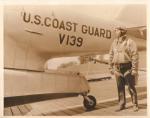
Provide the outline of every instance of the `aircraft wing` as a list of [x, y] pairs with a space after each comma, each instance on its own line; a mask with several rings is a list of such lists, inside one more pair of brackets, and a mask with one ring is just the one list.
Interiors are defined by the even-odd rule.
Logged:
[[126, 27], [127, 28], [127, 32], [128, 34], [140, 39], [146, 39], [146, 33], [147, 29], [146, 25], [147, 27], [146, 20], [146, 5], [142, 4], [144, 5], [127, 5], [123, 7], [120, 11], [120, 12], [116, 17], [115, 19], [116, 23]]
[[131, 27], [127, 28], [127, 32], [128, 34], [136, 37], [137, 38], [145, 39], [146, 41], [147, 30], [146, 26], [140, 26], [138, 27]]

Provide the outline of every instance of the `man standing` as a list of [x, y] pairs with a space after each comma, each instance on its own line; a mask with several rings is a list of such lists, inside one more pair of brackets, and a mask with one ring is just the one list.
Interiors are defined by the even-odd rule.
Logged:
[[128, 89], [131, 96], [132, 101], [133, 105], [133, 109], [134, 111], [138, 111], [138, 107], [137, 94], [135, 86], [136, 82], [136, 79], [138, 75], [138, 53], [136, 44], [132, 39], [127, 37], [126, 33], [127, 31], [125, 28], [119, 27], [115, 29], [115, 30], [117, 37], [113, 42], [109, 52], [110, 56], [109, 64], [110, 66], [110, 70], [111, 74], [114, 74], [116, 79], [118, 91], [119, 107], [116, 111], [119, 111], [125, 109], [126, 102], [125, 91], [125, 85], [128, 85]]

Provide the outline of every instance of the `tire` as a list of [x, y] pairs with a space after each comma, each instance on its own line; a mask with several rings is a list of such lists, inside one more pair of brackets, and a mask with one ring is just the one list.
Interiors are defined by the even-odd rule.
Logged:
[[83, 103], [85, 108], [87, 109], [85, 110], [93, 110], [95, 108], [96, 104], [96, 98], [94, 96], [90, 95], [86, 96], [93, 102], [91, 104], [88, 100], [84, 99]]

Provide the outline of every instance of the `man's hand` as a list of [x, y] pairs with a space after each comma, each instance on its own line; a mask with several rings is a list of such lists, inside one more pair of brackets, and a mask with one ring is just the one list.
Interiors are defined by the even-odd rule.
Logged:
[[117, 78], [121, 76], [123, 77], [123, 76], [120, 72], [116, 71], [115, 70], [114, 74], [116, 77]]
[[134, 70], [132, 70], [131, 75], [136, 76], [138, 75], [136, 71]]
[[113, 75], [114, 75], [114, 70], [112, 69], [110, 69], [110, 74]]

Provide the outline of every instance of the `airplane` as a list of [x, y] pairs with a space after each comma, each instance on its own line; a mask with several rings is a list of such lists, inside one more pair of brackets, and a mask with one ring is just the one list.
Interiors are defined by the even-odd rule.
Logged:
[[[19, 104], [30, 102], [37, 100], [43, 100], [46, 98], [54, 98], [67, 97], [81, 95], [83, 96], [84, 100], [83, 104], [86, 109], [93, 109], [96, 105], [96, 97], [87, 94], [90, 92], [90, 88], [86, 79], [83, 75], [78, 72], [53, 72], [45, 68], [44, 66], [49, 59], [59, 57], [79, 56], [90, 55], [104, 54], [108, 53], [111, 44], [115, 36], [114, 32], [114, 28], [118, 26], [118, 24], [111, 21], [106, 21], [102, 19], [92, 18], [79, 13], [72, 12], [72, 9], [65, 10], [59, 6], [26, 6], [17, 5], [11, 6], [4, 6], [4, 106], [14, 105]], [[135, 39], [140, 50], [146, 49], [146, 25], [141, 25], [139, 26], [131, 27], [127, 28], [131, 36], [137, 34]]]

